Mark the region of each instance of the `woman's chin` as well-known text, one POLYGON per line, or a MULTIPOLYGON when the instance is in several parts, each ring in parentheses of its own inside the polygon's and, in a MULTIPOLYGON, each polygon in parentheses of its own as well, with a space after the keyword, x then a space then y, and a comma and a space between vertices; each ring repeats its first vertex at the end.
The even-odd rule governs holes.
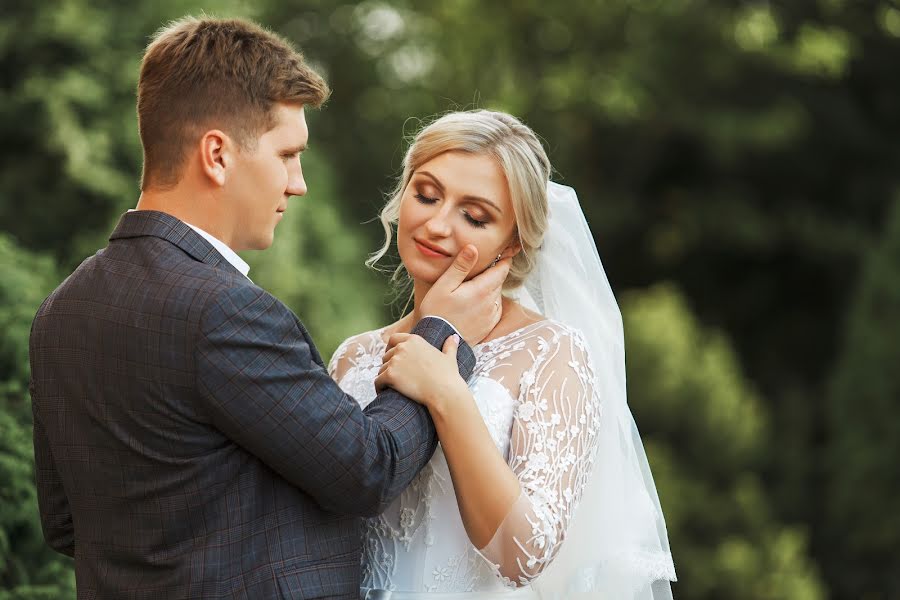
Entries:
POLYGON ((412 265, 405 265, 407 271, 412 279, 418 282, 430 285, 434 284, 446 270, 446 268, 441 268, 431 265, 423 265, 416 264, 412 265))

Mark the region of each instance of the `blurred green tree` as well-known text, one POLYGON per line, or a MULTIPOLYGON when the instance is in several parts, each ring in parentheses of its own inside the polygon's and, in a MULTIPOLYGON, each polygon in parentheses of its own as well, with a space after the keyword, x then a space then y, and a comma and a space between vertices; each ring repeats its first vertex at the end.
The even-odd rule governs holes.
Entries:
POLYGON ((7 235, 0 234, 0 318, 0 600, 28 600, 74 598, 74 576, 69 559, 56 554, 45 544, 40 524, 34 483, 30 401, 28 395, 28 340, 32 319, 40 304, 58 282, 58 275, 50 257, 36 255, 15 245, 7 235))
POLYGON ((809 557, 806 539, 800 527, 786 526, 776 518, 759 476, 760 459, 770 437, 767 409, 746 378, 726 337, 720 332, 702 326, 689 309, 682 294, 672 285, 660 284, 646 290, 626 293, 622 301, 625 328, 629 402, 641 431, 660 494, 679 580, 673 591, 681 600, 709 600, 725 598, 736 600, 816 600, 825 598, 824 588, 809 557))
MULTIPOLYGON (((0 69, 4 94, 0 94, 0 195, 0 230, 7 232, 26 248, 50 253, 70 269, 103 243, 118 213, 135 204, 138 196, 141 152, 135 117, 135 88, 143 49, 153 32, 167 21, 198 10, 203 4, 195 0, 167 0, 133 3, 82 0, 4 3, 0 41, 0 69)), ((240 0, 218 2, 215 10, 224 15, 248 13, 240 0)))
POLYGON ((845 327, 845 346, 834 370, 826 409, 830 442, 827 448, 827 516, 831 524, 826 533, 827 541, 855 560, 828 565, 845 571, 836 592, 844 596, 879 600, 900 597, 900 512, 896 508, 900 487, 900 473, 897 462, 900 451, 900 421, 896 416, 900 387, 900 346, 894 336, 900 329, 900 200, 895 200, 880 243, 869 252, 845 327))

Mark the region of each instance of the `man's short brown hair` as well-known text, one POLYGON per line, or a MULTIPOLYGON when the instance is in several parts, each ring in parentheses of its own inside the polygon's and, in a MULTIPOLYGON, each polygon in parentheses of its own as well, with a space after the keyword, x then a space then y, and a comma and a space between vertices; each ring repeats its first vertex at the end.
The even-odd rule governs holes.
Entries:
POLYGON ((301 54, 282 38, 247 20, 185 17, 162 28, 154 36, 143 57, 138 85, 137 111, 140 135, 144 151, 142 189, 172 187, 180 180, 189 148, 209 128, 219 128, 235 139, 241 149, 253 149, 260 135, 274 126, 272 109, 276 102, 292 102, 319 107, 331 93, 323 78, 306 64, 301 54))

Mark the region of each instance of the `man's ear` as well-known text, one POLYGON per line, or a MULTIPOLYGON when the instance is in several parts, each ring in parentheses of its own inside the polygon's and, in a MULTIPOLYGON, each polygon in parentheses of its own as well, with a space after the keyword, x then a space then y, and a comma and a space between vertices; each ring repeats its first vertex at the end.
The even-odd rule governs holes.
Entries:
POLYGON ((202 170, 205 175, 218 186, 224 185, 226 178, 226 167, 231 166, 233 142, 222 130, 208 130, 200 140, 200 157, 202 170))

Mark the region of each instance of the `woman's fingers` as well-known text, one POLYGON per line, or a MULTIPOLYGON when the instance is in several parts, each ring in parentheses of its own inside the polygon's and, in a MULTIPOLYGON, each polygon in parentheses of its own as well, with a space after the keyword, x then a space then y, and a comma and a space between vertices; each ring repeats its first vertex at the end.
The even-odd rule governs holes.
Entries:
POLYGON ((384 390, 388 386, 384 376, 381 373, 375 378, 374 383, 376 393, 379 393, 384 390))
POLYGON ((386 351, 382 358, 382 366, 388 363, 393 357, 396 353, 398 349, 395 347, 386 351))
POLYGON ((391 387, 398 390, 433 385, 432 379, 435 374, 448 367, 444 365, 447 355, 455 371, 456 362, 455 357, 459 342, 458 336, 451 336, 445 343, 442 351, 432 346, 421 337, 413 334, 398 333, 390 335, 388 348, 382 357, 382 363, 374 382, 376 391, 381 392, 384 388, 391 387))
POLYGON ((398 344, 403 342, 407 340, 413 336, 413 334, 405 333, 394 333, 388 338, 387 349, 389 350, 398 344))

